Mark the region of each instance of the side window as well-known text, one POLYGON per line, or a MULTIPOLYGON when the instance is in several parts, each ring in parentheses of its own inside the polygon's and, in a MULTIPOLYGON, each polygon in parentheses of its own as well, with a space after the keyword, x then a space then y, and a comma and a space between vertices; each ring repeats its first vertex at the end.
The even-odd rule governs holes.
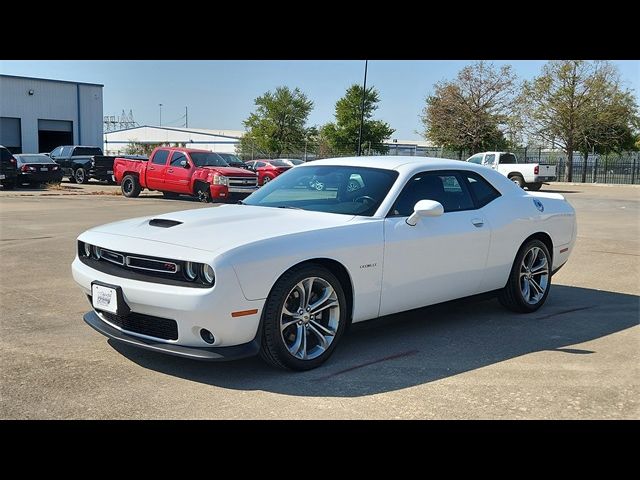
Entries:
POLYGON ((170 163, 171 166, 177 167, 181 166, 180 163, 183 160, 187 160, 186 156, 183 153, 179 152, 174 152, 170 163))
POLYGON ((72 154, 73 147, 71 146, 65 146, 67 147, 63 147, 61 152, 60 155, 60 156, 65 157, 70 157, 72 154))
POLYGON ((153 164, 162 165, 166 165, 167 160, 169 155, 169 151, 167 150, 158 150, 154 155, 152 161, 153 164))
POLYGON ((518 163, 516 158, 515 155, 509 153, 505 153, 500 155, 499 163, 502 164, 513 164, 518 163))
POLYGON ((476 154, 468 159, 468 162, 478 164, 482 164, 483 154, 476 154))
POLYGON ((442 204, 445 212, 451 212, 474 209, 474 203, 464 181, 456 172, 425 172, 416 175, 409 181, 400 194, 390 213, 391 216, 408 216, 412 214, 416 203, 421 200, 433 200, 442 204))
POLYGON ((62 147, 56 147, 51 153, 50 155, 55 157, 60 156, 62 151, 62 147))
POLYGON ((502 195, 486 180, 481 176, 474 172, 465 172, 464 176, 475 199, 478 208, 481 208, 502 195))
POLYGON ((483 163, 483 165, 488 165, 490 166, 494 164, 495 160, 495 154, 487 154, 483 163))
POLYGON ((254 164, 254 168, 258 168, 263 167, 266 165, 264 162, 257 162, 254 164))

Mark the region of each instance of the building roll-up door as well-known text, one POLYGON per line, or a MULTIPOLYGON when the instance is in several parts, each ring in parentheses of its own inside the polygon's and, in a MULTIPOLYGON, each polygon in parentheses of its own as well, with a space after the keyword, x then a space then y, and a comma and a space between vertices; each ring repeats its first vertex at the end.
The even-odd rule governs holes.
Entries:
POLYGON ((0 117, 0 145, 2 145, 9 149, 12 153, 17 154, 22 153, 21 128, 21 123, 20 118, 0 117))
POLYGON ((58 146, 65 145, 71 145, 74 143, 73 138, 73 121, 38 119, 38 148, 40 153, 46 153, 51 151, 58 146))

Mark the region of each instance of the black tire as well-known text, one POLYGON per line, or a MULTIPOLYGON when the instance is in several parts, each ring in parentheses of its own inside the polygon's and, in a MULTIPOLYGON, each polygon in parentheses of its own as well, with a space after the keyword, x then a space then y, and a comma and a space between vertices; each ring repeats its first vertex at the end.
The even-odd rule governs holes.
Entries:
POLYGON ((142 189, 139 182, 137 177, 133 175, 126 175, 123 179, 121 185, 121 190, 123 195, 128 198, 133 198, 138 197, 142 189))
POLYGON ((76 181, 73 175, 72 175, 70 176, 69 177, 69 182, 72 183, 76 183, 76 181))
POLYGON ((89 179, 89 177, 85 169, 81 167, 78 167, 73 173, 73 179, 74 177, 76 183, 80 184, 84 184, 88 183, 89 179))
POLYGON ((524 188, 525 187, 525 183, 523 177, 520 175, 519 175, 515 174, 517 175, 512 175, 508 177, 511 181, 518 185, 520 188, 524 188))
POLYGON ((545 302, 551 288, 551 266, 552 258, 545 244, 538 239, 532 239, 524 244, 518 252, 515 259, 506 285, 500 292, 498 296, 499 302, 505 307, 515 312, 522 313, 530 313, 539 309, 545 302), (521 265, 525 256, 533 247, 538 247, 543 251, 547 259, 548 279, 546 288, 542 297, 534 304, 529 303, 525 300, 520 287, 520 275, 521 265))
POLYGON ((541 189, 542 185, 542 183, 529 183, 531 184, 527 184, 527 186, 528 190, 533 191, 537 191, 541 189))
POLYGON ((211 198, 210 187, 208 183, 201 182, 197 182, 194 188, 194 195, 199 201, 203 203, 207 203, 211 202, 211 198))
POLYGON ((326 268, 317 264, 309 263, 292 269, 281 276, 273 287, 265 304, 263 312, 263 318, 260 355, 268 363, 279 368, 300 371, 310 370, 321 365, 331 356, 345 331, 348 319, 346 298, 341 285, 337 278, 326 268), (335 291, 340 309, 338 325, 333 340, 327 349, 316 358, 304 360, 296 358, 289 352, 280 331, 281 312, 289 294, 296 284, 309 277, 316 277, 327 281, 335 291))
POLYGON ((164 198, 167 199, 177 199, 179 195, 178 194, 173 192, 169 192, 163 191, 162 193, 164 198))
POLYGON ((17 183, 13 182, 9 181, 10 182, 2 182, 2 185, 5 190, 12 190, 15 188, 16 184, 17 183))
POLYGON ((263 181, 262 184, 263 186, 270 182, 272 179, 272 178, 268 176, 264 176, 266 177, 263 177, 263 181))

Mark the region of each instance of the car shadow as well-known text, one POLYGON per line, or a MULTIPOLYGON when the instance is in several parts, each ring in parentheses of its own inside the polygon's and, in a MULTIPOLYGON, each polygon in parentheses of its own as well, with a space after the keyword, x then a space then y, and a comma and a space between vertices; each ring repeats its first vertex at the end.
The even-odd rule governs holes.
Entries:
POLYGON ((580 348, 571 346, 609 335, 639 324, 639 296, 566 286, 554 285, 545 306, 534 314, 522 315, 507 311, 494 299, 475 302, 469 300, 429 307, 354 325, 330 360, 320 368, 306 372, 285 372, 270 367, 257 358, 221 363, 204 363, 137 349, 110 339, 109 344, 121 354, 144 368, 196 382, 237 390, 260 390, 298 396, 320 396, 357 397, 397 390, 442 379, 535 352, 555 351, 561 363, 564 355, 591 355, 594 347, 580 348))
POLYGON ((541 192, 553 193, 568 194, 577 194, 582 193, 582 191, 574 190, 564 190, 550 189, 546 190, 542 189, 541 192))

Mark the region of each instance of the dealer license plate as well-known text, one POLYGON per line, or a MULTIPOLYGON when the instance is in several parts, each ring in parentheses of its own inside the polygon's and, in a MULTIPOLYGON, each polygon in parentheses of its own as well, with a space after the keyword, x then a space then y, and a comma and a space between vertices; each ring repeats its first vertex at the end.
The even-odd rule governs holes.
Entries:
POLYGON ((116 314, 118 307, 116 289, 96 284, 92 284, 92 302, 94 309, 103 310, 111 313, 116 314))
POLYGON ((43 167, 39 170, 44 172, 48 171, 48 168, 47 167, 43 167))

